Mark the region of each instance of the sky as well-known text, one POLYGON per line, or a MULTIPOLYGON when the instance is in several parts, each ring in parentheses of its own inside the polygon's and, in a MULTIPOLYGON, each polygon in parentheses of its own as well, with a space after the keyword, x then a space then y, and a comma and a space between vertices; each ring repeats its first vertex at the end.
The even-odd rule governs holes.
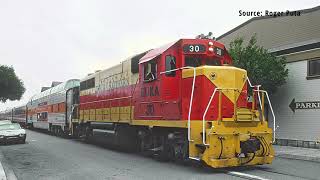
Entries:
POLYGON ((75 78, 80 79, 97 70, 102 70, 119 63, 128 57, 182 38, 194 38, 197 34, 212 32, 213 36, 217 37, 248 20, 253 17, 239 17, 239 10, 246 11, 277 11, 296 10, 310 8, 320 5, 320 0, 266 0, 262 1, 254 0, 225 0, 221 1, 211 0, 136 0, 132 1, 116 0, 27 0, 0 0, 0 65, 13 66, 17 75, 22 79, 26 88, 26 92, 20 101, 9 101, 0 104, 0 111, 26 103, 31 96, 40 92, 41 86, 50 86, 52 81, 64 81, 75 78))

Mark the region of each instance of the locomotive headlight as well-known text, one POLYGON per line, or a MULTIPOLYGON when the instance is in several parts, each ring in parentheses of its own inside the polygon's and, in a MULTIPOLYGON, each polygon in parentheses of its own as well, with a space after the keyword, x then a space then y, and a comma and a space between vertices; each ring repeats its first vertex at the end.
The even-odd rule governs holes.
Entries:
POLYGON ((25 134, 22 134, 22 133, 18 135, 21 137, 25 136, 25 134))
POLYGON ((209 46, 213 46, 213 42, 209 42, 208 44, 209 46))
POLYGON ((210 47, 207 49, 211 52, 213 52, 215 50, 211 47, 210 47))

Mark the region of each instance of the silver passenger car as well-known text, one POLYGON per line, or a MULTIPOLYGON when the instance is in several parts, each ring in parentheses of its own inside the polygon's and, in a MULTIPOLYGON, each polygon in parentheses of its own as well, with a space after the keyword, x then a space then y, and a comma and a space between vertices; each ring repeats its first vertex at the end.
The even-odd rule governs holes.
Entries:
POLYGON ((78 97, 80 82, 78 79, 72 79, 53 87, 33 96, 27 104, 27 124, 32 127, 41 129, 45 129, 52 132, 57 133, 67 133, 69 130, 70 118, 74 105, 78 103, 78 97))

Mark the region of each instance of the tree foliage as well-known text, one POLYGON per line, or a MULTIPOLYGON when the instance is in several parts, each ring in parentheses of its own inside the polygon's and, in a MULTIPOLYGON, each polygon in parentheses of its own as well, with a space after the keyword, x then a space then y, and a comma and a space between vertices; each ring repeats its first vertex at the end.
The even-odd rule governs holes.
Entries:
POLYGON ((13 67, 3 66, 5 65, 0 65, 0 102, 5 102, 8 100, 20 100, 25 91, 25 88, 23 83, 21 79, 18 78, 14 71, 13 67))
POLYGON ((256 45, 257 41, 255 35, 251 37, 251 38, 246 46, 245 46, 243 38, 238 38, 231 42, 229 52, 233 60, 234 65, 247 70, 248 75, 253 85, 262 85, 262 89, 266 90, 271 94, 276 92, 277 88, 285 83, 288 75, 288 70, 286 67, 286 62, 284 57, 277 57, 273 54, 268 52, 268 50, 260 46, 256 45))

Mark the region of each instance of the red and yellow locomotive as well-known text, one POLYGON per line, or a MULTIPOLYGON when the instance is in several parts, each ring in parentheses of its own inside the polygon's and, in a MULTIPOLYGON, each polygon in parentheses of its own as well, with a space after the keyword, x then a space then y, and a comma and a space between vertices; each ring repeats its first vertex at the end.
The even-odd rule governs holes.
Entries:
POLYGON ((274 157, 274 152, 272 146, 272 129, 268 127, 268 122, 265 117, 264 102, 266 92, 259 89, 259 86, 251 86, 246 71, 232 66, 232 60, 223 44, 210 39, 182 39, 172 43, 134 56, 111 68, 93 73, 80 81, 80 104, 73 104, 79 115, 74 115, 70 123, 71 131, 74 135, 82 135, 91 136, 96 125, 99 124, 107 128, 114 138, 114 143, 124 148, 136 148, 144 152, 149 152, 162 159, 171 159, 179 161, 184 161, 190 159, 202 161, 213 168, 247 165, 266 164, 271 163, 274 157), (249 88, 253 89, 250 95, 249 88), (251 102, 247 102, 250 96, 251 102))

